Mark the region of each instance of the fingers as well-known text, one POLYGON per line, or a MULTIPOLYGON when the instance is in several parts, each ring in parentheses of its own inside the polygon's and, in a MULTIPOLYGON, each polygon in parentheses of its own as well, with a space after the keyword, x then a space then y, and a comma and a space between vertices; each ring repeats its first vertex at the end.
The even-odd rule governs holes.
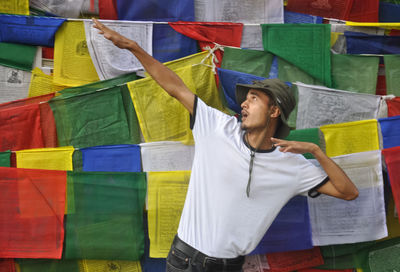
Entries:
POLYGON ((283 146, 287 145, 287 141, 285 140, 280 139, 271 137, 271 140, 274 144, 274 146, 283 146))

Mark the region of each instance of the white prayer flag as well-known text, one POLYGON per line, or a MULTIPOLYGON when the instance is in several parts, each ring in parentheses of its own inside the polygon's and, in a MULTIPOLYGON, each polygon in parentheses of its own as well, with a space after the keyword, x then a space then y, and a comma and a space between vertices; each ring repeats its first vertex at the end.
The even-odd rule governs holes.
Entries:
MULTIPOLYGON (((85 32, 88 49, 99 77, 102 80, 113 78, 123 74, 125 74, 136 71, 143 68, 141 64, 132 53, 127 50, 122 50, 115 46, 114 46, 112 42, 104 38, 103 35, 98 34, 98 30, 93 27, 93 21, 84 21, 85 32)), ((153 23, 149 22, 107 21, 108 22, 102 21, 104 25, 116 31, 130 39, 135 41, 148 53, 152 56, 152 45, 153 23)))
POLYGON ((241 48, 256 50, 260 50, 263 51, 262 36, 262 32, 261 25, 244 25, 242 35, 241 48))
POLYGON ((298 108, 296 125, 296 129, 314 128, 330 124, 342 123, 362 120, 375 119, 377 118, 381 97, 377 95, 350 92, 341 90, 331 89, 323 86, 309 85, 298 82, 295 82, 298 88, 299 96, 298 108))
POLYGON ((0 65, 0 103, 3 103, 25 98, 28 97, 29 88, 31 77, 31 72, 21 70, 0 65))
POLYGON ((325 195, 322 195, 316 198, 308 198, 309 211, 312 230, 312 238, 314 246, 321 246, 335 244, 340 244, 355 243, 376 240, 386 237, 388 235, 386 221, 383 186, 383 179, 381 165, 381 151, 372 151, 356 153, 331 158, 343 169, 359 190, 359 196, 355 200, 347 201, 325 195))

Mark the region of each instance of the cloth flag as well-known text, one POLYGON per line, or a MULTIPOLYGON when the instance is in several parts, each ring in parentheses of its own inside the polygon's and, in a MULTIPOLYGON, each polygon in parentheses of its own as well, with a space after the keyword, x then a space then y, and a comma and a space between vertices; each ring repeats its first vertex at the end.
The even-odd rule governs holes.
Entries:
POLYGON ((339 0, 289 0, 286 9, 289 11, 302 13, 306 14, 310 14, 327 18, 333 18, 347 20, 349 16, 354 0, 347 0, 343 1, 339 0))
POLYGON ((30 79, 29 92, 28 97, 40 96, 43 95, 56 92, 64 89, 65 87, 64 86, 60 86, 53 84, 53 75, 48 75, 43 72, 40 68, 36 67, 32 70, 32 74, 30 79))
POLYGON ((331 71, 330 48, 330 36, 331 30, 329 24, 274 24, 270 25, 262 25, 263 45, 265 50, 270 52, 282 58, 303 70, 320 81, 325 85, 329 87, 331 86, 331 71), (300 42, 302 46, 299 47, 300 42))
POLYGON ((35 97, 21 99, 8 102, 0 104, 0 110, 12 108, 26 105, 35 104, 41 103, 49 101, 53 96, 54 98, 54 93, 49 94, 35 97))
POLYGON ((317 16, 306 14, 295 12, 293 12, 286 10, 284 12, 284 23, 289 24, 298 23, 302 24, 300 23, 306 24, 304 23, 315 24, 319 24, 323 23, 323 18, 319 16, 317 16))
POLYGON ((117 8, 116 0, 99 0, 99 18, 101 19, 116 20, 118 19, 117 8))
POLYGON ((55 37, 54 54, 54 83, 59 85, 70 86, 72 87, 87 84, 99 80, 99 76, 98 76, 89 52, 85 36, 84 24, 80 21, 70 21, 64 23, 57 32, 55 37))
POLYGON ((308 201, 312 231, 313 244, 319 246, 324 245, 353 243, 377 240, 387 236, 388 234, 387 230, 383 186, 383 180, 381 162, 381 152, 377 150, 373 151, 345 155, 332 158, 343 170, 353 182, 359 191, 359 197, 352 201, 345 201, 326 195, 322 195, 317 198, 309 198, 308 201))
POLYGON ((380 125, 382 135, 383 147, 384 149, 393 147, 400 146, 400 132, 399 134, 400 128, 400 116, 393 116, 395 117, 381 118, 378 120, 380 125))
POLYGON ((13 168, 0 167, 0 203, 0 218, 1 222, 0 227, 0 258, 48 258, 59 259, 61 258, 64 235, 64 226, 63 226, 65 202, 66 172, 62 171, 40 170, 21 169, 13 168))
POLYGON ((17 259, 17 263, 21 271, 26 272, 44 272, 42 271, 51 272, 82 272, 79 260, 67 260, 63 259, 59 260, 43 259, 17 259))
POLYGON ((37 51, 37 47, 35 46, 19 44, 0 42, 0 65, 31 72, 35 56, 37 51))
POLYGON ((91 172, 67 172, 67 181, 68 217, 66 228, 65 259, 84 259, 129 260, 136 261, 140 259, 144 249, 143 212, 146 190, 145 173, 91 172))
POLYGON ((265 235, 255 249, 253 250, 251 254, 261 254, 275 252, 284 252, 289 251, 309 249, 313 247, 311 236, 311 228, 308 208, 307 203, 307 198, 303 196, 296 196, 289 201, 281 210, 267 231, 265 235))
POLYGON ((0 65, 0 103, 10 102, 10 101, 22 99, 27 97, 30 84, 31 74, 30 72, 21 70, 20 69, 12 68, 0 65))
POLYGON ((15 264, 14 259, 1 259, 0 262, 0 271, 3 272, 14 272, 16 271, 16 267, 15 264))
POLYGON ((79 149, 82 153, 83 167, 83 171, 94 171, 117 172, 141 172, 141 164, 140 147, 137 145, 110 145, 108 146, 102 146, 90 147, 79 149))
MULTIPOLYGON (((101 80, 113 78, 124 74, 133 72, 143 68, 141 64, 131 52, 127 50, 122 50, 114 45, 114 44, 99 34, 99 31, 93 27, 94 23, 91 21, 85 21, 84 23, 87 45, 92 61, 101 80)), ((153 23, 137 22, 105 21, 107 22, 101 22, 106 26, 120 33, 130 39, 135 41, 148 53, 152 56, 152 45, 153 23)))
POLYGON ((34 169, 51 170, 58 170, 71 171, 73 170, 72 161, 72 156, 74 149, 71 145, 66 147, 45 148, 16 151, 16 162, 18 168, 34 169))
POLYGON ((400 36, 391 36, 369 35, 364 33, 345 31, 346 42, 347 46, 347 54, 400 54, 400 36))
POLYGON ((303 268, 314 267, 323 264, 323 259, 319 247, 314 247, 311 249, 303 250, 287 252, 282 252, 270 253, 266 254, 268 262, 270 268, 267 272, 299 271, 298 270, 303 268))
POLYGON ((243 26, 242 39, 240 47, 244 49, 249 49, 263 51, 262 36, 262 32, 261 25, 256 24, 254 25, 245 25, 243 26))
POLYGON ((296 84, 299 92, 299 97, 296 127, 298 129, 319 127, 324 125, 371 119, 375 119, 377 118, 381 97, 374 95, 356 93, 332 89, 320 86, 308 85, 297 82, 296 84))
POLYGON ((5 152, 0 152, 0 167, 10 167, 11 165, 11 151, 3 151, 5 152))
POLYGON ((396 209, 398 212, 400 209, 400 187, 399 172, 400 166, 399 168, 400 159, 399 161, 400 155, 399 157, 400 151, 400 147, 396 145, 396 147, 387 148, 382 150, 383 155, 388 169, 388 173, 389 175, 391 188, 396 209))
POLYGON ((396 98, 386 100, 387 105, 388 109, 388 117, 391 117, 400 115, 400 97, 394 97, 396 98))
POLYGON ((396 4, 389 3, 380 1, 379 4, 379 22, 400 22, 400 5, 396 4))
POLYGON ((332 76, 333 88, 343 90, 361 93, 376 94, 379 63, 379 57, 375 56, 361 56, 353 55, 331 54, 332 68, 332 76))
POLYGON ((81 260, 80 262, 82 270, 79 272, 91 272, 104 271, 116 269, 121 272, 142 272, 141 266, 139 261, 134 261, 114 260, 81 260))
POLYGON ((348 21, 359 22, 378 22, 379 16, 379 5, 380 1, 378 0, 353 0, 353 5, 352 5, 348 19, 348 21))
MULTIPOLYGON (((301 129, 291 130, 289 134, 286 138, 286 140, 290 141, 311 142, 318 145, 319 146, 321 146, 320 141, 320 132, 318 128, 310 128, 306 129, 301 129)), ((310 153, 306 153, 302 155, 308 159, 314 159, 314 156, 310 153)))
POLYGON ((173 171, 180 171, 191 170, 194 156, 195 149, 193 145, 184 145, 180 142, 164 141, 163 142, 141 143, 140 148, 141 155, 143 168, 143 172, 150 172, 173 171))
POLYGON ((397 96, 400 96, 400 87, 399 89, 400 83, 400 56, 396 55, 384 55, 385 73, 387 92, 387 94, 393 94, 397 96))
POLYGON ((150 247, 150 258, 166 258, 170 249, 174 237, 177 231, 183 206, 185 201, 190 175, 190 171, 171 171, 167 172, 149 172, 147 177, 148 183, 148 216, 150 247))
POLYGON ((29 0, 14 0, 12 1, 2 1, 2 5, 0 7, 0 13, 18 14, 25 15, 29 15, 29 0))
POLYGON ((62 18, 32 16, 0 14, 0 42, 17 43, 32 45, 54 47, 54 37, 56 32, 66 19, 62 18))
POLYGON ((195 14, 195 21, 204 22, 230 22, 253 23, 283 23, 283 2, 279 0, 252 0, 244 2, 239 0, 222 0, 218 1, 208 0, 194 0, 195 14))

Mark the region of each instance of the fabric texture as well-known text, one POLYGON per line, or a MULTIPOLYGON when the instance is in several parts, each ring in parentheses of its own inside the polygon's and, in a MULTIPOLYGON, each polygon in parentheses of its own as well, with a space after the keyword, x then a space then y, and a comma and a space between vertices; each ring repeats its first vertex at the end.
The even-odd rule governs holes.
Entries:
POLYGON ((381 151, 383 155, 388 168, 388 174, 390 179, 390 183, 392 191, 394 201, 396 209, 399 210, 400 208, 400 193, 399 170, 399 162, 400 164, 399 155, 400 146, 395 146, 397 147, 386 148, 381 151))
POLYGON ((388 109, 388 117, 391 117, 400 115, 400 97, 395 97, 395 98, 387 100, 386 101, 388 109))
POLYGON ((323 22, 323 18, 319 16, 310 15, 306 14, 298 13, 299 12, 284 11, 284 23, 288 23, 286 24, 293 23, 309 23, 320 24, 323 22))
POLYGON ((29 15, 29 0, 15 0, 13 1, 6 1, 1 5, 0 10, 1 13, 18 14, 25 15, 29 15))
POLYGON ((11 151, 3 151, 5 152, 0 152, 0 167, 10 167, 11 161, 10 163, 11 155, 11 151))
POLYGON ((398 4, 394 4, 381 1, 379 3, 379 22, 399 22, 400 20, 400 5, 398 4))
POLYGON ((400 116, 393 116, 395 117, 382 118, 378 120, 380 125, 382 135, 383 147, 384 149, 393 147, 398 146, 400 145, 400 134, 399 132, 400 128, 399 123, 400 125, 400 116))
MULTIPOLYGON (((309 128, 307 129, 301 129, 291 130, 290 133, 286 139, 287 140, 291 141, 310 142, 316 144, 321 147, 320 140, 320 132, 318 128, 309 128)), ((314 159, 314 156, 310 153, 306 153, 302 155, 308 159, 314 159)))
POLYGON ((370 35, 363 33, 357 32, 345 31, 344 34, 346 38, 347 54, 400 54, 400 36, 388 36, 374 35, 370 35))
POLYGON ((400 56, 394 55, 384 55, 385 73, 387 92, 387 94, 393 94, 396 96, 400 96, 400 92, 398 87, 400 83, 400 56))
POLYGON ((0 44, 0 64, 5 66, 22 70, 27 71, 31 71, 32 69, 33 63, 37 49, 36 46, 10 43, 2 42, 0 44))
POLYGON ((71 146, 68 147, 46 148, 16 151, 16 162, 18 168, 33 169, 54 170, 73 171, 72 159, 72 155, 75 149, 71 146))
POLYGON ((315 248, 304 250, 298 251, 284 252, 270 253, 266 255, 271 272, 290 271, 301 271, 302 268, 310 267, 314 267, 323 264, 323 259, 319 247, 313 247, 315 248))
POLYGON ((117 20, 118 18, 116 0, 100 0, 99 3, 99 17, 100 19, 117 20))
POLYGON ((289 11, 297 12, 301 13, 310 14, 327 18, 334 18, 346 20, 348 19, 354 0, 347 0, 343 1, 337 0, 316 0, 318 1, 310 0, 289 0, 286 9, 289 11))

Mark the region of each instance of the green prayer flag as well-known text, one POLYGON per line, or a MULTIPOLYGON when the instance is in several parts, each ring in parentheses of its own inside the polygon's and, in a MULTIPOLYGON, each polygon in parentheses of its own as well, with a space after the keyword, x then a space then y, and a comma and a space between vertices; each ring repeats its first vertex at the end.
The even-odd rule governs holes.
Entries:
POLYGON ((140 142, 139 132, 139 128, 131 99, 128 100, 129 95, 126 86, 117 86, 99 91, 85 92, 78 95, 63 97, 55 97, 49 101, 52 110, 56 121, 57 133, 58 141, 60 146, 72 146, 80 148, 101 145, 126 144, 136 144, 140 142))
POLYGON ((351 269, 356 268, 356 264, 355 263, 352 255, 342 255, 344 256, 340 256, 332 258, 327 257, 323 257, 324 263, 325 264, 315 267, 318 269, 344 269, 351 269))
POLYGON ((259 76, 262 77, 267 77, 268 78, 274 55, 268 52, 255 50, 245 49, 240 49, 225 47, 224 50, 224 54, 221 66, 221 68, 236 71, 259 76))
POLYGON ((38 47, 29 45, 0 42, 0 65, 27 71, 31 71, 36 53, 38 47))
POLYGON ((10 167, 10 161, 11 155, 11 151, 6 151, 4 152, 0 152, 0 167, 10 167))
POLYGON ((359 93, 376 94, 377 79, 379 66, 379 57, 375 56, 342 55, 340 54, 331 54, 332 68, 332 74, 333 88, 343 90, 355 92, 359 93))
POLYGON ((146 186, 145 173, 103 172, 67 172, 67 189, 68 211, 66 228, 65 259, 103 259, 130 260, 135 261, 140 259, 144 252, 143 210, 146 193, 146 186))
POLYGON ((262 24, 262 37, 264 50, 268 51, 286 60, 320 81, 327 87, 331 87, 331 71, 330 48, 330 41, 331 29, 329 24, 262 24))
MULTIPOLYGON (((308 129, 291 130, 289 135, 286 138, 286 140, 293 141, 307 142, 311 142, 316 144, 320 147, 320 142, 319 129, 317 128, 310 128, 308 129)), ((314 156, 310 153, 306 153, 304 154, 303 154, 305 158, 310 159, 314 159, 314 156)))
POLYGON ((62 260, 40 259, 18 259, 16 260, 20 267, 20 272, 55 272, 81 272, 79 265, 79 260, 62 260))
POLYGON ((400 55, 384 55, 385 74, 386 80, 387 94, 392 94, 396 96, 400 96, 400 55))

